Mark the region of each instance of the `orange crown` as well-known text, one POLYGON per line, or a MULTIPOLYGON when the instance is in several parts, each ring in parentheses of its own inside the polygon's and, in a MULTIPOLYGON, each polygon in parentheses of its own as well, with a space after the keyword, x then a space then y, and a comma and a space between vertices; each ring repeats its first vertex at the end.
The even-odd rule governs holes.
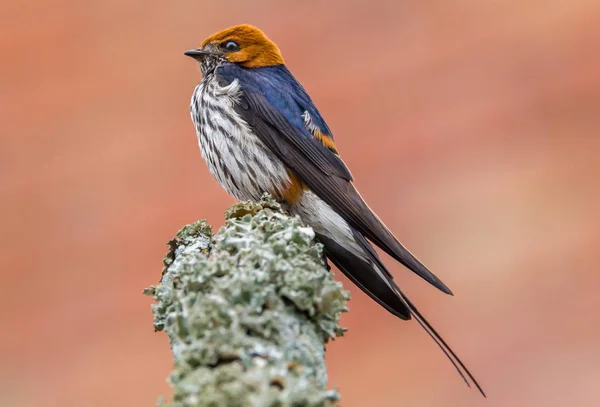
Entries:
POLYGON ((205 39, 202 43, 202 49, 209 45, 215 45, 219 46, 233 40, 240 48, 236 51, 226 51, 224 56, 232 63, 237 63, 247 68, 256 68, 284 64, 284 60, 278 47, 259 29, 253 26, 246 24, 242 24, 218 32, 205 39))

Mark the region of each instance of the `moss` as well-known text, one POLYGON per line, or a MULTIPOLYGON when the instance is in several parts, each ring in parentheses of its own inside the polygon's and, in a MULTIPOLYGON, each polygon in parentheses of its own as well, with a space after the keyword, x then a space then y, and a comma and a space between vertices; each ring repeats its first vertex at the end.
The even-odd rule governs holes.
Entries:
POLYGON ((349 295, 332 277, 323 261, 322 245, 314 241, 314 232, 295 217, 288 216, 274 200, 267 195, 258 203, 243 202, 235 205, 226 212, 226 223, 214 236, 204 220, 185 226, 169 244, 169 252, 165 257, 161 282, 147 291, 158 302, 153 306, 155 330, 166 330, 171 342, 175 366, 170 378, 173 389, 172 407, 211 406, 326 406, 335 404, 339 394, 326 388, 327 378, 324 360, 324 345, 328 340, 345 333, 338 323, 349 295))

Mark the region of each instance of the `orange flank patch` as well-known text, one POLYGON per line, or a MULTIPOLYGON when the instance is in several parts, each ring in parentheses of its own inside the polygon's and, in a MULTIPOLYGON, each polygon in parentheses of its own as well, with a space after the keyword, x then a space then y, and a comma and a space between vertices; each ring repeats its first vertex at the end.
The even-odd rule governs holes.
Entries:
POLYGON ((281 195, 283 200, 288 203, 291 204, 298 202, 307 188, 305 184, 293 173, 289 170, 287 170, 291 182, 283 192, 281 195))
POLYGON ((313 133, 314 137, 318 140, 327 148, 331 150, 335 153, 337 153, 337 148, 335 143, 332 137, 329 136, 324 134, 320 131, 316 129, 313 133))
POLYGON ((203 41, 202 48, 209 47, 219 47, 229 41, 234 41, 240 48, 236 51, 225 52, 224 55, 230 62, 239 64, 247 68, 256 68, 284 64, 284 60, 278 47, 259 29, 250 25, 244 24, 225 29, 214 34, 203 41))

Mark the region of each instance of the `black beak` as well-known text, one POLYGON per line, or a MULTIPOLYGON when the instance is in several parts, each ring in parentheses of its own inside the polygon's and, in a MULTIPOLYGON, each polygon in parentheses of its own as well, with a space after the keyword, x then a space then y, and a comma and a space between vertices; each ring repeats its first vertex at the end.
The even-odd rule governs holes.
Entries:
POLYGON ((184 52, 184 56, 185 55, 197 60, 201 60, 206 56, 210 54, 210 53, 202 49, 194 49, 192 50, 188 50, 184 52))

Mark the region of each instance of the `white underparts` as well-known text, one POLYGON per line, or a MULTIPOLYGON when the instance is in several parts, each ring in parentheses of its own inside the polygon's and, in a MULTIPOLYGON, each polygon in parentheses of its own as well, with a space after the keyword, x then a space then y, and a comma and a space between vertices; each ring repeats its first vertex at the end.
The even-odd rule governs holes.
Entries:
POLYGON ((305 191, 302 197, 297 203, 290 207, 290 212, 299 216, 304 222, 312 227, 316 233, 330 238, 353 253, 358 254, 364 253, 364 251, 355 240, 351 229, 347 222, 329 205, 311 191, 305 191))

